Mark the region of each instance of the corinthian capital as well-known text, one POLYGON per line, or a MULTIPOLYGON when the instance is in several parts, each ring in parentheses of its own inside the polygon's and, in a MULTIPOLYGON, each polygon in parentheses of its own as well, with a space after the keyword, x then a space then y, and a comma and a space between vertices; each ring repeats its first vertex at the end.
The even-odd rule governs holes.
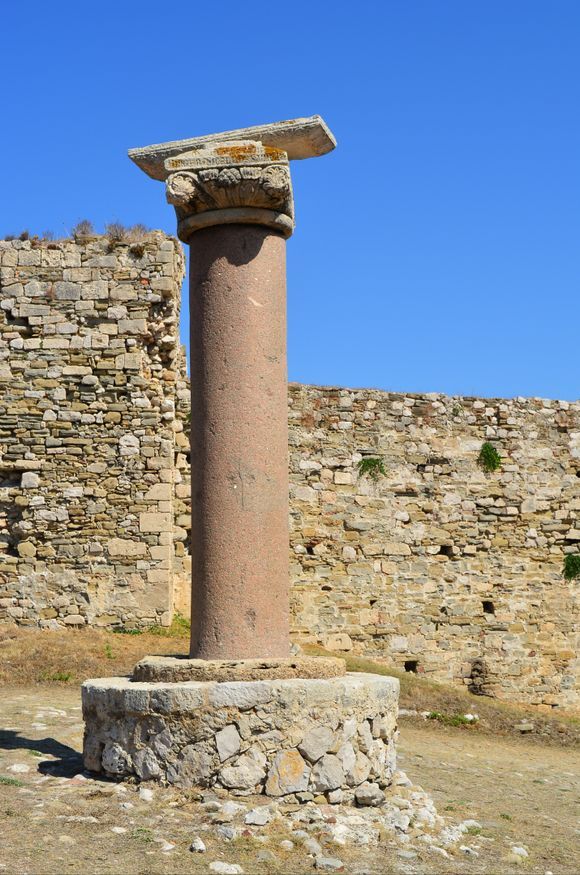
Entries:
POLYGON ((149 177, 166 181, 167 200, 175 207, 178 220, 178 236, 187 243, 196 229, 230 223, 267 225, 289 238, 294 228, 294 212, 288 161, 319 156, 331 151, 337 145, 334 137, 320 116, 312 116, 153 145, 129 150, 129 156, 149 177))
POLYGON ((213 225, 233 223, 262 224, 277 230, 287 237, 293 232, 294 218, 291 182, 287 153, 282 150, 266 146, 257 141, 239 140, 205 145, 165 160, 167 201, 175 207, 178 220, 178 235, 186 242, 195 230, 213 225))

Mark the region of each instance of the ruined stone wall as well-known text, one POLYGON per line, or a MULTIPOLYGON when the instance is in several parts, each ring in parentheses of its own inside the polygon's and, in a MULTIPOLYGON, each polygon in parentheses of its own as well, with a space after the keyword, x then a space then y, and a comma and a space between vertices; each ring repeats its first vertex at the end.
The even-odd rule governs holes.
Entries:
POLYGON ((184 362, 178 339, 179 305, 184 262, 180 243, 156 231, 130 244, 99 237, 51 242, 30 241, 0 242, 0 619, 41 626, 169 622, 172 608, 173 528, 179 470, 175 464, 177 423, 174 414, 176 395, 184 390, 184 362))
POLYGON ((385 658, 436 679, 466 683, 475 691, 545 707, 578 705, 580 695, 578 648, 580 609, 577 582, 563 580, 563 554, 580 549, 580 404, 532 399, 503 400, 410 395, 291 385, 290 394, 292 608, 295 639, 385 658), (485 474, 476 463, 483 441, 491 441, 503 457, 501 470, 485 474), (357 464, 363 455, 383 460, 386 475, 360 477, 357 464))

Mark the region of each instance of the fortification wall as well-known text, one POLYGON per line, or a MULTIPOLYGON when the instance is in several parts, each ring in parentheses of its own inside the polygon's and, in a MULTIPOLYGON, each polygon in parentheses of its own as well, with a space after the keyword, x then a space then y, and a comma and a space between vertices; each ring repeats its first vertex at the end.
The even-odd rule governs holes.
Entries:
POLYGON ((578 582, 563 580, 563 555, 580 549, 580 404, 534 399, 504 400, 411 395, 291 385, 289 394, 290 412, 292 604, 294 635, 298 641, 315 641, 334 649, 387 657, 403 668, 424 672, 435 679, 456 681, 493 696, 549 707, 579 703, 579 619, 578 582), (500 470, 485 474, 476 462, 483 442, 492 441, 504 459, 500 470), (363 455, 383 459, 385 476, 359 476, 357 464, 363 455))
POLYGON ((182 558, 174 559, 174 516, 180 497, 179 467, 175 463, 176 442, 175 401, 186 390, 184 363, 178 340, 179 302, 185 263, 179 242, 155 231, 130 244, 99 237, 53 242, 30 241, 0 242, 0 618, 40 626, 169 622, 172 608, 172 575, 182 558))

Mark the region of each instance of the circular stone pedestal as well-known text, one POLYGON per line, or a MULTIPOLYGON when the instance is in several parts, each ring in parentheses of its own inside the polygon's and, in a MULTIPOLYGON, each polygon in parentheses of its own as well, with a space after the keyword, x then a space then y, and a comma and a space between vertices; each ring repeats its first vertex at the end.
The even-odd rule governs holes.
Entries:
POLYGON ((133 681, 161 682, 214 681, 224 682, 287 679, 291 678, 318 679, 342 676, 346 674, 345 660, 333 657, 311 657, 307 656, 280 658, 234 660, 204 660, 179 656, 146 656, 135 666, 132 677, 133 681))
POLYGON ((83 714, 85 722, 84 762, 87 769, 117 777, 130 775, 183 787, 222 787, 234 795, 264 794, 304 802, 323 795, 332 803, 366 800, 364 804, 380 804, 395 767, 395 742, 399 685, 397 679, 369 674, 348 674, 342 677, 323 679, 289 679, 224 682, 139 683, 127 678, 108 678, 85 681, 82 688, 83 714))

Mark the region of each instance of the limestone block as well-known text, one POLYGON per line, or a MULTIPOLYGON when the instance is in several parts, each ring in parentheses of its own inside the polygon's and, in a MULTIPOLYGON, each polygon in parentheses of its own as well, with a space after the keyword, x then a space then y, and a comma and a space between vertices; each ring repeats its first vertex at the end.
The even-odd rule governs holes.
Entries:
POLYGON ((336 651, 350 651, 353 647, 353 642, 349 635, 345 633, 334 633, 323 638, 323 645, 327 650, 336 651))
POLYGON ((55 297, 59 300, 64 300, 75 301, 80 299, 81 289, 79 284, 65 281, 59 281, 54 284, 54 291, 55 297))
POLYGON ((315 765, 312 770, 312 778, 313 788, 315 792, 322 793, 339 788, 345 783, 345 775, 340 761, 336 755, 329 754, 322 757, 315 765))
POLYGON ((384 801, 385 795, 377 784, 366 782, 356 789, 355 794, 355 798, 358 805, 363 806, 378 806, 384 801))
POLYGON ((86 621, 85 617, 79 614, 71 614, 64 617, 63 622, 67 625, 74 626, 78 626, 85 625, 86 621))
POLYGON ((271 796, 281 796, 306 790, 309 782, 310 768, 297 750, 285 750, 277 752, 268 775, 266 786, 266 793, 271 796))
POLYGON ((149 501, 170 500, 172 496, 172 487, 171 483, 160 483, 152 486, 148 489, 145 495, 145 500, 149 501))
POLYGON ((176 762, 168 764, 166 774, 168 782, 180 787, 199 786, 206 786, 212 773, 212 757, 203 743, 198 745, 187 745, 182 749, 176 762))
POLYGON ((321 725, 314 727, 307 732, 298 748, 301 754, 313 764, 322 757, 332 746, 334 739, 334 735, 332 731, 328 726, 321 725))
POLYGON ((167 513, 143 512, 139 518, 139 528, 142 533, 148 533, 171 532, 173 524, 171 514, 167 513))
POLYGON ((230 724, 215 734, 216 745, 220 761, 224 762, 238 752, 240 748, 241 738, 234 724, 230 724))
POLYGON ((33 472, 25 472, 22 474, 21 485, 21 489, 35 489, 39 487, 40 483, 40 478, 38 474, 33 472))
POLYGON ((136 752, 132 759, 135 772, 140 779, 145 781, 161 777, 162 771, 158 761, 153 751, 148 748, 142 748, 136 752))
POLYGON ((149 551, 147 545, 141 541, 131 540, 119 538, 112 538, 107 543, 107 548, 109 555, 113 558, 137 558, 147 556, 149 551))
POLYGON ((209 700, 211 705, 215 707, 232 707, 243 711, 251 709, 263 704, 270 702, 275 693, 272 685, 267 682, 245 682, 221 683, 213 685, 209 691, 209 700))
POLYGON ((257 786, 265 777, 265 768, 266 760, 265 756, 257 751, 252 751, 248 754, 244 754, 237 759, 234 765, 223 767, 220 773, 220 780, 224 786, 231 789, 244 790, 254 790, 257 786))

